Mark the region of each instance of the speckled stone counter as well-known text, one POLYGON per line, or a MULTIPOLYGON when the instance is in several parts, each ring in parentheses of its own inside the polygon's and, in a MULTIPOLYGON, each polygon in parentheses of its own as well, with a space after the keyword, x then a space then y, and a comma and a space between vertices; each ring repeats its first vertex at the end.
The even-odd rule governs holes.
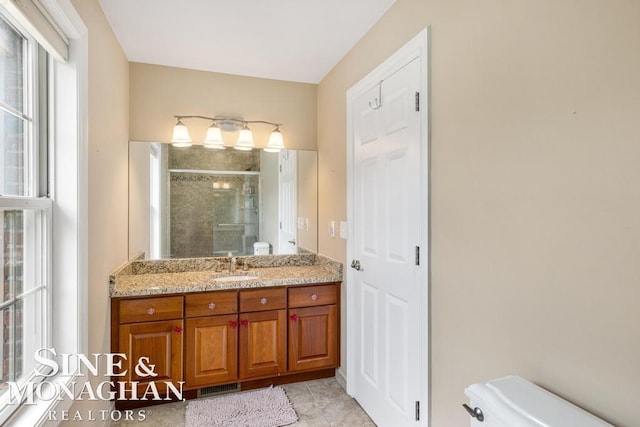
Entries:
POLYGON ((114 271, 110 276, 110 285, 109 289, 111 297, 125 297, 232 289, 254 288, 270 286, 299 285, 336 282, 342 281, 342 264, 324 256, 313 254, 298 254, 294 255, 278 255, 238 257, 238 267, 234 273, 228 273, 229 257, 138 261, 129 262, 114 271), (214 271, 219 262, 223 268, 221 272, 214 271), (244 272, 241 267, 246 262, 250 268, 244 272), (223 281, 215 280, 223 277, 223 281), (252 276, 242 278, 238 276, 252 276))

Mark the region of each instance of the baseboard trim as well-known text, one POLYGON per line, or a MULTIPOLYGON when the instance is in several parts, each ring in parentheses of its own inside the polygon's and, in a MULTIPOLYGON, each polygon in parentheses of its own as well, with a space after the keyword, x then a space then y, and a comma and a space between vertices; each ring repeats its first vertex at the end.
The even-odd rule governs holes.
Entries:
POLYGON ((343 368, 340 368, 336 369, 335 377, 337 381, 345 390, 345 392, 347 388, 346 385, 346 376, 343 368))

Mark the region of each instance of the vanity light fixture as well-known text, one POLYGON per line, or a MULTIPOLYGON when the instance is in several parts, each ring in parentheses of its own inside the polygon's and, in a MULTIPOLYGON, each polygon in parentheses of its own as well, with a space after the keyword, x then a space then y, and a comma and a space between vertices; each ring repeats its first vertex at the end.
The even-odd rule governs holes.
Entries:
POLYGON ((223 141, 220 127, 214 121, 211 126, 208 128, 206 136, 204 141, 204 145, 206 148, 219 149, 224 149, 224 141, 223 141))
POLYGON ((218 116, 214 117, 209 117, 196 115, 186 116, 176 116, 177 122, 173 130, 172 144, 176 147, 188 147, 192 145, 192 141, 187 128, 182 120, 196 118, 200 119, 211 120, 212 124, 208 129, 203 145, 207 148, 220 149, 224 149, 224 142, 222 138, 222 131, 235 132, 240 132, 234 148, 247 151, 255 148, 252 133, 248 125, 255 123, 269 124, 276 127, 271 134, 267 145, 264 151, 271 152, 278 152, 285 148, 282 134, 279 128, 280 124, 267 121, 257 120, 245 120, 242 118, 218 116))
POLYGON ((269 152, 278 152, 285 148, 283 142, 283 137, 281 132, 279 129, 279 125, 276 125, 276 128, 272 132, 269 139, 268 143, 264 151, 269 152))
POLYGON ((241 130, 239 134, 238 139, 234 148, 238 150, 247 151, 251 150, 255 147, 252 133, 246 122, 241 130))
POLYGON ((175 147, 188 147, 192 145, 192 141, 187 128, 185 124, 184 124, 179 117, 173 131, 172 142, 175 147))

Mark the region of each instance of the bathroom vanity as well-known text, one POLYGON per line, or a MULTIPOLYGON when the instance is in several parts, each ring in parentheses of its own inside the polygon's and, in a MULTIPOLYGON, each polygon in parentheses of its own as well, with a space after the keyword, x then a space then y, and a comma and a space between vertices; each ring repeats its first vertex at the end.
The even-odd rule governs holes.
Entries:
MULTIPOLYGON (((229 258, 210 258, 157 261, 135 261, 122 267, 111 275, 111 352, 127 355, 120 372, 126 372, 126 376, 116 377, 113 381, 136 382, 138 398, 153 380, 161 396, 166 393, 166 382, 176 385, 183 381, 184 398, 192 398, 226 387, 247 389, 269 385, 333 376, 339 364, 340 298, 341 264, 314 254, 238 258, 238 264, 248 263, 249 271, 228 272, 229 258), (147 356, 156 376, 145 376, 145 372, 136 372, 135 364, 147 356), (219 263, 227 268, 216 272, 219 263)), ((130 390, 115 400, 118 409, 139 406, 139 401, 122 399, 131 395, 130 390)))

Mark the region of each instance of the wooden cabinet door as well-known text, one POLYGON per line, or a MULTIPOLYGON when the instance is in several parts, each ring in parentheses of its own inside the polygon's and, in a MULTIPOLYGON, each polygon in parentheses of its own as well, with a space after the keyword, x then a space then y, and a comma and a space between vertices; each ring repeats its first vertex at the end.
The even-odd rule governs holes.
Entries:
POLYGON ((185 341, 185 368, 186 388, 192 388, 233 382, 237 380, 237 342, 238 319, 237 314, 188 319, 186 320, 185 341))
MULTIPOLYGON (((152 391, 149 383, 154 382, 156 388, 163 398, 166 397, 167 387, 165 382, 171 382, 179 390, 181 386, 177 383, 183 380, 182 366, 183 342, 182 338, 183 320, 174 320, 140 323, 125 324, 119 326, 119 334, 120 352, 125 353, 128 359, 122 362, 122 371, 126 370, 126 375, 115 379, 119 381, 127 381, 127 390, 131 390, 131 381, 138 382, 137 391, 139 399, 146 390, 152 391), (139 370, 143 375, 136 374, 136 367, 141 360, 147 368, 153 366, 153 372, 156 376, 146 375, 144 371, 139 370)), ((132 397, 131 392, 127 392, 127 396, 132 397)))
POLYGON ((337 305, 322 306, 292 309, 289 310, 289 346, 288 351, 290 371, 297 371, 333 367, 337 366, 338 352, 337 305))
POLYGON ((287 356, 286 310, 275 310, 240 314, 239 335, 240 339, 239 346, 239 367, 241 379, 275 376, 286 372, 287 356))

